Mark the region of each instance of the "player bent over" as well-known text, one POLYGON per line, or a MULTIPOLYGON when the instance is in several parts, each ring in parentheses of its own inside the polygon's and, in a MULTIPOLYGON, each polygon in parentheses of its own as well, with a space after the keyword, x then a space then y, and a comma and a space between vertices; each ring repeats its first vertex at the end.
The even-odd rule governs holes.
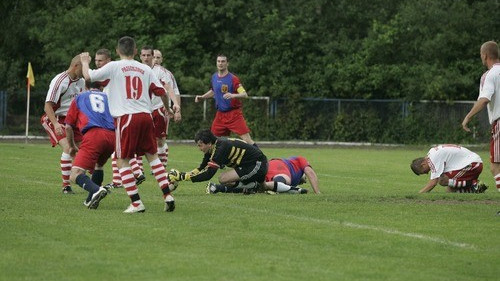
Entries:
POLYGON ((240 188, 255 188, 257 184, 263 184, 268 168, 268 162, 266 157, 260 149, 239 139, 234 139, 218 138, 208 129, 204 129, 197 132, 194 139, 200 151, 204 152, 204 157, 200 167, 205 167, 196 174, 181 172, 173 169, 169 174, 170 181, 187 181, 198 182, 210 180, 216 173, 218 169, 224 166, 234 168, 220 174, 219 179, 220 183, 226 185, 233 183, 240 188))
POLYGON ((426 157, 417 158, 413 160, 410 166, 413 172, 417 175, 426 174, 431 171, 430 180, 418 193, 430 192, 438 183, 443 186, 447 186, 447 192, 474 193, 483 193, 488 187, 483 183, 479 182, 478 178, 482 171, 483 167, 482 161, 479 155, 462 146, 451 144, 445 144, 436 146, 430 149, 426 157))
POLYGON ((106 94, 94 88, 90 90, 81 94, 74 99, 69 109, 65 120, 66 126, 66 135, 70 148, 70 152, 73 156, 77 151, 71 171, 70 180, 76 183, 88 192, 88 196, 84 203, 89 209, 96 209, 101 201, 107 194, 107 190, 101 186, 103 179, 103 166, 114 151, 115 145, 114 121, 109 112, 108 102, 106 94), (74 140, 73 128, 77 128, 83 135, 83 139, 79 149, 77 147, 74 140), (85 174, 88 169, 92 174, 92 180, 85 174))
POLYGON ((301 156, 293 156, 288 158, 277 158, 269 160, 269 168, 267 173, 265 182, 262 189, 258 190, 244 190, 240 188, 226 186, 218 184, 214 184, 207 186, 207 194, 224 193, 246 193, 265 192, 270 194, 279 193, 304 194, 309 191, 305 188, 301 187, 300 184, 306 183, 305 176, 309 181, 315 194, 319 194, 320 192, 318 184, 318 179, 316 174, 307 160, 307 159, 301 156))

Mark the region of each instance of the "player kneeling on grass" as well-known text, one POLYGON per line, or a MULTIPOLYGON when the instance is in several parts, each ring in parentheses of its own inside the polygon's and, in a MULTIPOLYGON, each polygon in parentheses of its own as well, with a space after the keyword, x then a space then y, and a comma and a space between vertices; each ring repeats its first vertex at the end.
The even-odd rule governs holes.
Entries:
MULTIPOLYGON (((310 165, 306 158, 299 156, 295 156, 287 158, 277 158, 269 160, 269 167, 263 188, 257 191, 265 192, 270 194, 279 193, 303 194, 309 191, 305 188, 301 187, 300 184, 306 183, 306 176, 309 181, 315 194, 320 194, 317 175, 310 165)), ((221 192, 224 193, 252 193, 252 190, 245 190, 240 188, 227 186, 218 184, 213 184, 207 188, 207 193, 212 194, 221 192)))
POLYGON ((418 193, 430 192, 438 183, 443 186, 447 186, 447 192, 474 193, 482 193, 487 189, 486 185, 478 180, 483 168, 482 160, 479 155, 461 146, 453 144, 446 144, 436 146, 430 149, 426 157, 417 158, 413 160, 410 166, 413 172, 417 175, 426 174, 431 172, 430 181, 418 193))
POLYGON ((88 196, 84 203, 89 209, 96 209, 101 201, 107 194, 107 190, 101 186, 104 177, 102 167, 114 151, 115 145, 115 128, 113 119, 109 112, 108 102, 106 94, 92 87, 90 90, 79 95, 73 100, 69 109, 65 120, 66 126, 66 136, 70 145, 70 153, 73 157, 78 150, 71 171, 70 180, 76 183, 88 192, 88 196), (83 135, 83 139, 79 149, 76 146, 74 139, 73 127, 80 130, 83 135), (92 180, 86 174, 87 170, 92 172, 92 180))
MULTIPOLYGON (((234 168, 220 174, 219 178, 219 182, 225 185, 233 183, 240 188, 255 188, 257 184, 263 184, 268 168, 268 162, 266 157, 260 149, 239 139, 235 139, 217 138, 209 129, 204 129, 197 132, 194 139, 200 151, 205 154, 198 173, 188 173, 172 170, 169 174, 169 178, 172 182, 189 180, 193 182, 198 182, 210 180, 216 173, 218 169, 224 166, 234 168)), ((209 182, 208 185, 213 184, 209 182)))

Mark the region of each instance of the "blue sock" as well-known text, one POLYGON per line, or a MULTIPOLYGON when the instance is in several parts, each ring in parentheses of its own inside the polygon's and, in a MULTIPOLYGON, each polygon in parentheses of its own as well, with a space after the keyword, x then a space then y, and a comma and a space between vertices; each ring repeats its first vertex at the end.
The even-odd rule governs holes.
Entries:
POLYGON ((93 193, 98 191, 99 190, 99 186, 92 181, 86 174, 79 174, 76 179, 76 183, 80 186, 85 190, 89 192, 89 194, 93 194, 93 193))
POLYGON ((94 170, 94 172, 92 174, 91 180, 96 184, 99 186, 101 186, 103 181, 104 174, 103 170, 94 170))

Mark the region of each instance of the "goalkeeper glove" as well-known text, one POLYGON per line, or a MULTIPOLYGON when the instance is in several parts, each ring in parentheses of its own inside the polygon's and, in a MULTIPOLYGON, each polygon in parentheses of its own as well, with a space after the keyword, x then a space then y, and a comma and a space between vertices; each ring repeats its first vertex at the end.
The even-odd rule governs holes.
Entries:
POLYGON ((173 169, 169 172, 169 180, 174 182, 179 181, 186 181, 190 180, 191 175, 187 173, 178 171, 179 170, 173 169))

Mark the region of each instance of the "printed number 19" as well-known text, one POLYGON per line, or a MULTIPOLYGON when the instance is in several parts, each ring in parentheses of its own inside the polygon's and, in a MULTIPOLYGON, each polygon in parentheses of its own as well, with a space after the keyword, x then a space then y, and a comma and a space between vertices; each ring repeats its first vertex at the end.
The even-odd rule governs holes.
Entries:
POLYGON ((135 100, 139 99, 142 95, 142 82, 140 78, 141 77, 133 76, 125 76, 126 80, 127 99, 135 99, 135 100))

